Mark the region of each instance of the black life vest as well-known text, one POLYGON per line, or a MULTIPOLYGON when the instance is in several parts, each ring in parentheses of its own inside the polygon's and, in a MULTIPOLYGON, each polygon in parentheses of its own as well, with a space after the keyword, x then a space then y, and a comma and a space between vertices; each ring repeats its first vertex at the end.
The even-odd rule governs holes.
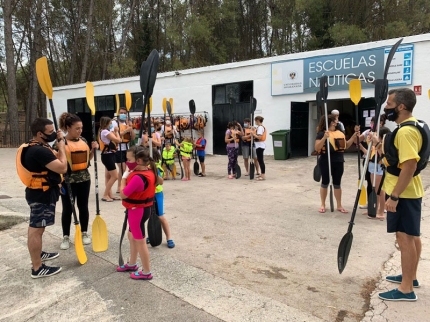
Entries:
POLYGON ((384 162, 386 166, 386 171, 391 174, 395 176, 399 176, 401 170, 398 166, 399 162, 398 151, 394 144, 396 135, 399 129, 404 126, 415 126, 419 130, 422 137, 422 146, 419 152, 420 160, 418 161, 416 170, 413 176, 417 175, 424 169, 425 169, 429 161, 430 153, 430 130, 428 126, 425 122, 421 120, 411 121, 404 122, 398 125, 396 129, 391 133, 386 134, 383 140, 383 144, 384 162))

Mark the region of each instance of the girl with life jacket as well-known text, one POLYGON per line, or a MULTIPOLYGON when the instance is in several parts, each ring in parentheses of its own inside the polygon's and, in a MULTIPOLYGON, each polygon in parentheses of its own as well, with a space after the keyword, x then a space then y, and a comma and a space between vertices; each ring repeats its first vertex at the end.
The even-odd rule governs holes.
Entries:
MULTIPOLYGON (((385 193, 380 187, 383 174, 382 159, 382 151, 378 150, 376 146, 372 146, 372 150, 369 161, 368 166, 368 173, 369 171, 372 186, 375 185, 375 190, 379 192, 377 197, 376 210, 376 217, 372 217, 368 216, 369 219, 380 219, 381 221, 385 219, 384 211, 385 205, 385 193), (377 155, 377 163, 375 168, 375 152, 377 155), (376 179, 375 184, 373 183, 375 175, 376 171, 376 179)), ((379 130, 379 140, 382 141, 383 137, 387 134, 391 132, 387 127, 381 127, 379 130)), ((369 132, 368 136, 368 143, 377 132, 369 132)), ((360 149, 365 153, 367 154, 367 149, 360 149)), ((363 215, 369 215, 366 211, 363 215)))
POLYGON ((343 208, 341 200, 341 180, 344 170, 344 151, 350 147, 353 143, 357 141, 357 136, 360 132, 355 132, 347 142, 345 135, 341 131, 336 129, 337 125, 337 121, 335 115, 328 115, 328 130, 326 129, 325 122, 325 118, 324 114, 321 118, 317 128, 317 134, 315 144, 315 149, 320 154, 319 165, 322 178, 320 192, 321 206, 319 210, 320 213, 325 213, 326 210, 325 203, 327 195, 327 189, 330 182, 329 173, 329 165, 331 168, 331 172, 335 198, 337 203, 337 210, 342 213, 348 213, 348 211, 343 208), (326 147, 328 137, 330 141, 330 164, 328 163, 327 146, 326 147))
POLYGON ((127 208, 129 229, 128 236, 130 244, 130 253, 129 262, 121 266, 116 267, 118 272, 126 272, 131 271, 130 277, 133 279, 150 280, 153 278, 150 270, 150 265, 149 252, 146 244, 145 235, 145 223, 149 218, 154 200, 156 185, 162 183, 162 179, 158 176, 157 169, 154 161, 150 156, 149 149, 141 146, 133 146, 127 152, 127 161, 126 162, 128 169, 122 176, 120 194, 124 207, 127 208), (142 265, 142 270, 138 271, 137 257, 139 254, 142 265))
POLYGON ((265 119, 261 116, 256 116, 254 119, 256 126, 256 127, 252 132, 252 134, 254 138, 254 142, 256 150, 257 157, 258 163, 259 166, 262 174, 255 179, 259 181, 264 180, 265 180, 265 170, 264 155, 264 151, 266 147, 265 141, 267 136, 267 130, 262 124, 264 120, 265 119))
MULTIPOLYGON (((64 112, 59 119, 59 128, 66 133, 65 140, 65 148, 68 165, 69 180, 73 196, 79 210, 79 220, 81 227, 83 244, 87 245, 92 242, 87 232, 88 229, 89 215, 88 203, 91 183, 91 178, 88 169, 89 163, 94 155, 94 150, 98 148, 98 142, 91 142, 91 151, 86 140, 81 136, 83 127, 81 119, 77 115, 64 112)), ((61 194, 62 208, 62 215, 61 219, 62 223, 63 240, 59 248, 64 250, 70 247, 69 241, 72 211, 72 207, 66 185, 63 185, 63 194, 61 194)))
POLYGON ((182 157, 184 167, 185 175, 182 181, 188 181, 190 180, 191 170, 191 166, 190 168, 192 154, 194 146, 193 140, 189 137, 184 137, 184 139, 180 144, 178 140, 175 140, 175 144, 179 147, 180 151, 181 159, 182 157))
POLYGON ((120 199, 112 195, 112 188, 114 184, 118 177, 118 174, 116 169, 115 160, 116 144, 120 143, 121 139, 119 133, 119 128, 113 126, 112 121, 109 117, 105 116, 100 118, 99 141, 101 153, 101 159, 106 169, 105 174, 105 190, 101 199, 102 201, 109 202, 120 199))
POLYGON ((167 140, 166 142, 165 140, 165 146, 162 153, 162 157, 163 163, 162 165, 165 175, 163 179, 168 180, 169 180, 169 174, 171 175, 172 179, 172 180, 176 180, 174 167, 175 169, 175 163, 176 149, 172 146, 171 142, 167 140))
POLYGON ((236 169, 240 139, 243 134, 241 125, 238 122, 234 121, 228 123, 226 132, 225 133, 225 140, 228 159, 228 179, 232 179, 236 177, 236 169))

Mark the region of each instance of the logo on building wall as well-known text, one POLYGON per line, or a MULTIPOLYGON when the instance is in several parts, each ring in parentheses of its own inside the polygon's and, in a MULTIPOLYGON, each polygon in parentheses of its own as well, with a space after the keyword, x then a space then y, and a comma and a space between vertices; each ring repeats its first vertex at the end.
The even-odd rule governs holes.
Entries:
POLYGON ((291 80, 295 79, 296 75, 297 75, 296 71, 291 71, 289 75, 291 80))

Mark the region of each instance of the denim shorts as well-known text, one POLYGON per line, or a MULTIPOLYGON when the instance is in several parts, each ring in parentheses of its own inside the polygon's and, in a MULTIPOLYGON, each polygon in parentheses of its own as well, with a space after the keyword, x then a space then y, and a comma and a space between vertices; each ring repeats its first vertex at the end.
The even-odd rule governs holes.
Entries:
MULTIPOLYGON (((375 172, 375 163, 373 162, 369 162, 368 167, 368 171, 372 174, 374 174, 375 172)), ((381 175, 382 177, 383 173, 383 170, 381 165, 379 164, 377 164, 377 168, 376 172, 377 175, 381 175)))

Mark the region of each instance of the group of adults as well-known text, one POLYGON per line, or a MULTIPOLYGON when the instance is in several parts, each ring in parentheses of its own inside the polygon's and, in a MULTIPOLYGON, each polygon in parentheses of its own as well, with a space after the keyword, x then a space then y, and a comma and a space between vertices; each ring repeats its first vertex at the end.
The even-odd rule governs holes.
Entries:
POLYGON ((242 144, 242 153, 244 161, 244 165, 246 170, 245 176, 249 176, 249 159, 251 155, 255 165, 256 175, 257 173, 256 180, 261 181, 266 179, 265 174, 264 151, 266 147, 266 142, 267 131, 263 124, 264 118, 261 116, 256 116, 254 119, 256 127, 251 126, 251 121, 249 118, 245 118, 243 122, 243 127, 239 122, 235 121, 229 122, 225 134, 225 140, 228 159, 228 165, 227 170, 229 179, 233 179, 237 176, 236 170, 238 162, 238 158, 240 143, 242 144))
POLYGON ((376 191, 380 190, 376 208, 376 218, 384 221, 384 209, 387 213, 387 233, 395 233, 401 254, 402 275, 386 276, 387 281, 400 284, 398 288, 378 294, 380 299, 394 301, 416 301, 417 297, 414 291, 420 285, 417 279, 417 271, 421 250, 420 230, 422 198, 424 194, 424 190, 419 172, 426 164, 418 163, 421 159, 428 160, 428 155, 422 154, 429 151, 430 132, 421 129, 418 121, 412 114, 416 101, 415 93, 409 88, 390 89, 384 112, 380 117, 379 128, 375 117, 371 121, 369 130, 360 133, 360 127, 355 125, 354 132, 347 141, 344 132, 339 127, 338 112, 327 115, 327 128, 325 116, 321 117, 317 130, 315 149, 320 155, 319 164, 322 179, 320 190, 321 205, 319 212, 326 213, 326 206, 327 188, 330 182, 329 167, 338 211, 347 213, 342 204, 341 195, 341 181, 344 170, 344 152, 354 143, 359 143, 359 147, 364 156, 368 154, 366 142, 371 143, 370 160, 366 175, 368 182, 367 193, 371 193, 374 187, 376 191), (398 124, 397 129, 392 133, 385 126, 386 119, 398 124))

